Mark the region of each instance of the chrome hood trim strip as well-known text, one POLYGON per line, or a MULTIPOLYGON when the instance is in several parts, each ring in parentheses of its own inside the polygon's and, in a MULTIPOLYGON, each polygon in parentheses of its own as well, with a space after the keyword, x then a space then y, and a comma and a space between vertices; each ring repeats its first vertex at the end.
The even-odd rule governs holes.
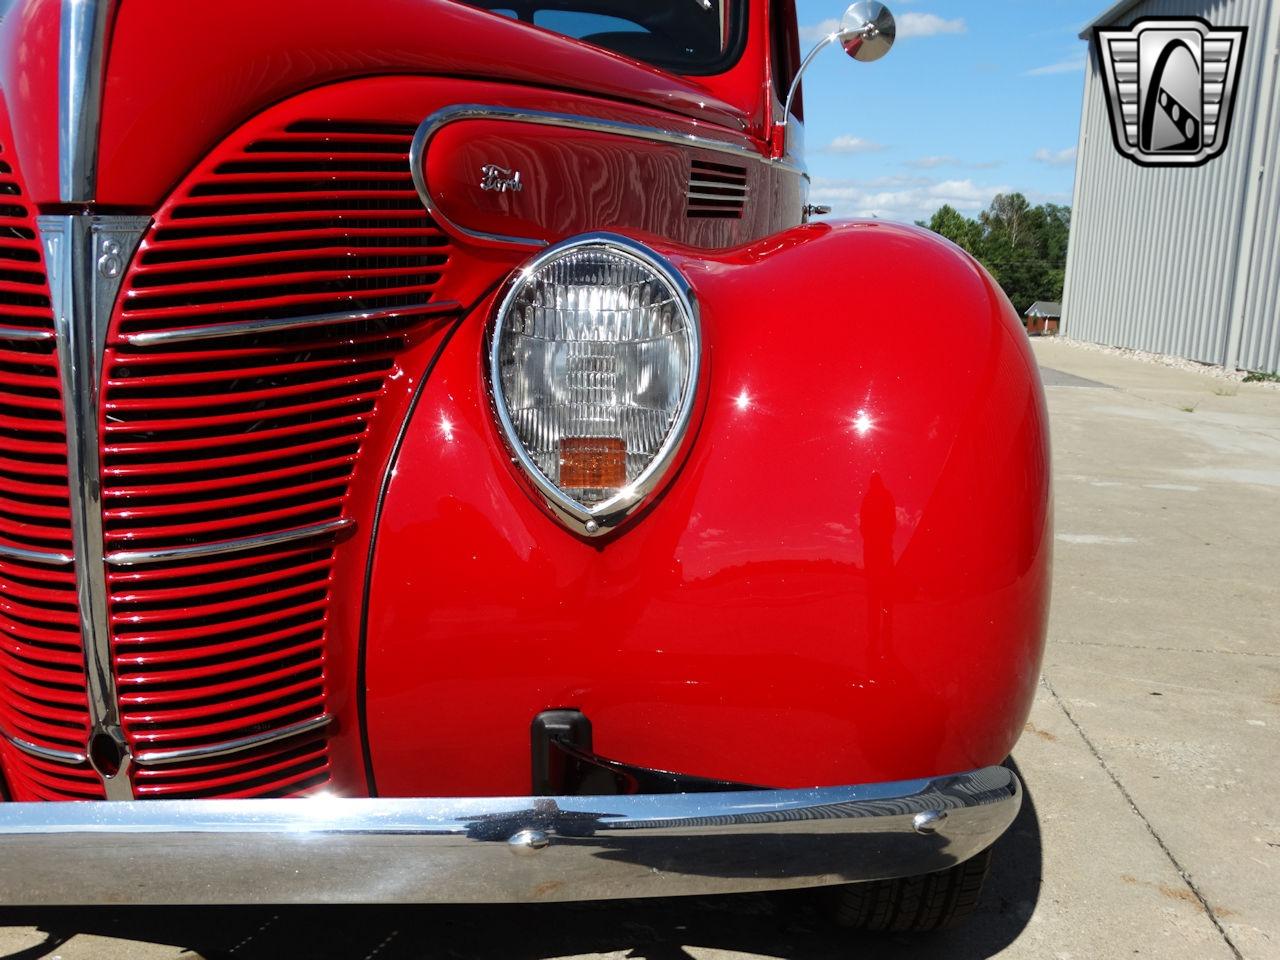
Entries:
POLYGON ((319 328, 353 322, 396 319, 407 317, 428 317, 459 312, 462 305, 456 301, 435 301, 420 306, 338 312, 295 317, 229 322, 125 335, 123 339, 133 347, 147 347, 222 338, 246 336, 305 328, 319 328))
POLYGON ((134 566, 154 563, 210 557, 299 541, 337 533, 354 526, 356 522, 349 517, 246 538, 182 547, 146 550, 115 551, 106 556, 106 562, 113 566, 134 566))
POLYGON ((33 743, 15 735, 0 727, 0 735, 17 749, 32 756, 49 761, 65 765, 77 766, 87 761, 87 756, 83 753, 52 748, 33 743))
POLYGON ((263 733, 200 747, 176 749, 139 750, 134 757, 135 764, 145 766, 156 766, 224 756, 298 737, 327 727, 334 720, 330 714, 324 714, 315 718, 263 733))
POLYGON ((46 342, 54 339, 54 335, 46 330, 31 330, 7 327, 0 327, 0 340, 15 342, 46 342))
POLYGON ((59 178, 60 198, 63 203, 90 202, 96 198, 98 147, 106 55, 106 33, 113 0, 62 0, 61 9, 59 76, 59 178))
POLYGON ((51 566, 67 566, 74 563, 74 557, 65 553, 34 550, 0 543, 0 558, 5 558, 51 566))

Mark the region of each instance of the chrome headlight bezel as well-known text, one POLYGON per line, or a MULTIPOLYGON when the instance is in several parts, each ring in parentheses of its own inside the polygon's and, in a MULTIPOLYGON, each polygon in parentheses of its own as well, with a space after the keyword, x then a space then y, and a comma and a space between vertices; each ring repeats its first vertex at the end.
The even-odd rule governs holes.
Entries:
POLYGON ((604 535, 644 505, 661 487, 681 451, 693 417, 701 381, 702 353, 701 319, 697 299, 688 281, 668 260, 641 242, 607 232, 597 232, 574 237, 546 248, 519 269, 505 285, 491 320, 487 344, 487 380, 495 416, 504 440, 522 474, 555 517, 579 535, 590 537, 604 535), (589 507, 570 497, 538 467, 521 439, 510 414, 502 380, 502 333, 521 290, 540 270, 574 252, 594 246, 636 261, 655 275, 668 288, 684 319, 689 366, 681 399, 670 428, 659 449, 637 477, 615 495, 589 507))

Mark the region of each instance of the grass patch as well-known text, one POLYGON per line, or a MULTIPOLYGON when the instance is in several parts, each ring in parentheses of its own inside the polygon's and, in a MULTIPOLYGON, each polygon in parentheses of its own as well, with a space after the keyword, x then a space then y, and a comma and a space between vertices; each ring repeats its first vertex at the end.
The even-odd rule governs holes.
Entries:
POLYGON ((1280 373, 1274 373, 1253 371, 1246 374, 1243 379, 1243 383, 1264 382, 1280 383, 1280 373))

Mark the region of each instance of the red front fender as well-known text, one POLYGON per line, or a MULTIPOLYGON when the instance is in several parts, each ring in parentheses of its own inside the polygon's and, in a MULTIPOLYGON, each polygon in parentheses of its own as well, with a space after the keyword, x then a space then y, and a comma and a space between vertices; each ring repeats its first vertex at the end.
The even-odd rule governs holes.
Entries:
POLYGON ((634 764, 781 788, 914 778, 999 763, 1013 746, 1030 707, 1044 643, 1052 540, 1046 412, 1037 370, 1014 311, 983 270, 953 246, 922 230, 877 223, 804 226, 721 256, 665 251, 689 279, 702 305, 707 393, 687 459, 654 505, 606 543, 584 542, 548 516, 514 474, 489 408, 482 359, 487 306, 462 323, 418 400, 384 503, 372 574, 367 649, 367 726, 378 791, 384 795, 497 795, 529 792, 531 719, 546 708, 578 707, 592 719, 598 752, 634 764))

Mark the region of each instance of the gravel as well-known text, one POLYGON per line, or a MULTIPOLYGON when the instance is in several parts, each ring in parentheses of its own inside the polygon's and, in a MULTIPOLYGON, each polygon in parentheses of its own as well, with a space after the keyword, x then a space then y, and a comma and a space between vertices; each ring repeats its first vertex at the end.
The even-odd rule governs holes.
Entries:
MULTIPOLYGON (((1052 343, 1071 349, 1084 350, 1137 360, 1198 374, 1221 381, 1242 382, 1249 372, 1241 370, 1228 370, 1222 366, 1183 358, 1128 348, 1118 347, 1072 339, 1060 336, 1037 338, 1046 343, 1052 343)), ((1257 386, 1280 390, 1280 382, 1258 381, 1257 386)))

